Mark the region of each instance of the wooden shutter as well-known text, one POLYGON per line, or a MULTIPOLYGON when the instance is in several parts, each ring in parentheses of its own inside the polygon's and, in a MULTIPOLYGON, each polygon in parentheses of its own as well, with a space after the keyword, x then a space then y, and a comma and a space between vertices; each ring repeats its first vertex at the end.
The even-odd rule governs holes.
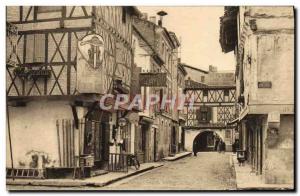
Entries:
POLYGON ((212 120, 212 107, 207 107, 207 122, 211 122, 209 121, 212 120))
POLYGON ((34 55, 33 62, 45 62, 45 35, 43 34, 35 34, 34 37, 34 55))
POLYGON ((34 36, 33 34, 30 34, 26 35, 26 58, 25 62, 27 63, 31 63, 33 62, 34 50, 34 36))
POLYGON ((28 63, 41 62, 45 62, 45 35, 43 34, 28 34, 26 38, 26 58, 25 62, 28 63))

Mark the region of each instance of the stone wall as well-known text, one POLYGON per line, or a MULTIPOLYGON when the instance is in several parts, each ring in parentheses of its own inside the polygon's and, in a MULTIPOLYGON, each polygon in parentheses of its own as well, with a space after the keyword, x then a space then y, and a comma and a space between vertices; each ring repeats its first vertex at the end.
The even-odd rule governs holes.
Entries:
MULTIPOLYGON (((10 123, 10 127, 13 153, 14 167, 29 167, 28 162, 30 162, 32 152, 36 152, 45 154, 51 162, 47 166, 58 166, 58 142, 56 120, 63 119, 73 119, 72 111, 68 102, 64 101, 37 101, 33 102, 29 102, 26 107, 9 107, 10 123)), ((11 163, 9 143, 8 133, 6 136, 6 166, 11 168, 11 163)))
POLYGON ((294 139, 293 141, 294 135, 294 115, 280 115, 280 123, 279 134, 277 138, 271 137, 271 135, 268 131, 266 141, 265 164, 265 182, 271 184, 288 184, 293 183, 294 169, 294 139))

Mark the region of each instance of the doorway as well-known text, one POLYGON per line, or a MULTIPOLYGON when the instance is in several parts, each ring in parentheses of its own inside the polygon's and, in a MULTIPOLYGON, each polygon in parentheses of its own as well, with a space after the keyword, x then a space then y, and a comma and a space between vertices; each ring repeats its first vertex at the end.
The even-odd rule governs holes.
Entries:
POLYGON ((171 142, 171 154, 175 154, 176 152, 176 130, 175 126, 172 127, 171 142))
POLYGON ((153 159, 155 163, 157 161, 156 157, 157 151, 157 129, 155 128, 152 130, 154 131, 153 136, 153 142, 154 140, 153 149, 153 159))

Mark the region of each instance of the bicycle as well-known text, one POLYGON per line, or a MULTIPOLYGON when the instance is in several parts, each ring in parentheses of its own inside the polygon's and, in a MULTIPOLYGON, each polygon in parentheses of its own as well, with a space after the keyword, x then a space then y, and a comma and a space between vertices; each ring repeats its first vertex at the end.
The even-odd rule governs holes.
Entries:
POLYGON ((138 160, 136 155, 130 154, 128 156, 128 166, 134 166, 136 170, 139 170, 140 166, 140 164, 138 160))

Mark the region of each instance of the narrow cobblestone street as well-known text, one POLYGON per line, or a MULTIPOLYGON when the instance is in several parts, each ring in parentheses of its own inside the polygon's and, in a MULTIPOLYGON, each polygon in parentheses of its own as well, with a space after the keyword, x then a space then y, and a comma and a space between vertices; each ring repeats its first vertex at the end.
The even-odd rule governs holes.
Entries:
MULTIPOLYGON (((34 187, 35 190, 39 189, 50 190, 92 190, 232 190, 236 189, 235 175, 230 163, 230 153, 221 154, 216 152, 200 152, 197 157, 192 156, 172 162, 168 162, 162 167, 150 171, 140 175, 125 179, 105 187, 95 188, 97 187, 71 187, 67 188, 63 187, 34 187)), ((17 187, 8 187, 11 189, 15 189, 29 190, 33 188, 28 186, 19 186, 17 187)))
POLYGON ((235 181, 233 168, 231 168, 230 161, 230 155, 226 153, 227 154, 221 154, 214 152, 204 152, 200 153, 199 152, 197 157, 192 156, 187 158, 166 164, 164 167, 160 168, 146 174, 142 175, 122 184, 108 186, 107 188, 112 189, 123 189, 148 190, 158 189, 177 190, 222 190, 235 189, 235 181))

